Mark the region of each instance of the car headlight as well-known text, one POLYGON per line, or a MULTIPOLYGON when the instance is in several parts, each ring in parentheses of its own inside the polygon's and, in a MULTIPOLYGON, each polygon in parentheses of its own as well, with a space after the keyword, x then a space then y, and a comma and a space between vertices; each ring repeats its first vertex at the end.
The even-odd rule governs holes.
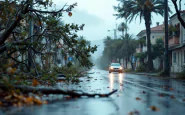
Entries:
POLYGON ((121 67, 118 69, 122 69, 122 67, 121 67))
POLYGON ((110 69, 113 69, 113 67, 110 67, 110 69))

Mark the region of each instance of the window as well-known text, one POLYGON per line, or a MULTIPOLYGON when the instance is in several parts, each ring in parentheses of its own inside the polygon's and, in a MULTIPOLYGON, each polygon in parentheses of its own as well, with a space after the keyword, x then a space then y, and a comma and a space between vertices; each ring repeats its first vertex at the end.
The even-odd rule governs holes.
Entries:
POLYGON ((176 52, 174 52, 173 55, 173 63, 176 63, 176 52))
POLYGON ((111 66, 120 66, 120 64, 118 63, 112 63, 111 66))

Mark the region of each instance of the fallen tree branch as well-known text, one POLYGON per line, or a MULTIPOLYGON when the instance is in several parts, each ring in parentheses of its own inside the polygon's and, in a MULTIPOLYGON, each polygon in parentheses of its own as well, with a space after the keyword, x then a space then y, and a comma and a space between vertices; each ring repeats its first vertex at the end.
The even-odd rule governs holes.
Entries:
MULTIPOLYGON (((68 95, 72 97, 97 97, 95 96, 102 97, 108 97, 114 93, 118 91, 117 90, 113 90, 113 91, 106 94, 102 94, 96 93, 92 94, 86 93, 79 93, 72 91, 68 90, 70 91, 65 91, 60 89, 54 88, 41 88, 29 86, 14 86, 15 90, 16 89, 22 90, 20 91, 24 93, 28 93, 32 92, 35 93, 50 94, 59 94, 68 95)), ((8 90, 8 87, 4 86, 5 85, 0 84, 0 88, 3 90, 8 90)))
POLYGON ((15 58, 11 56, 10 57, 11 59, 20 64, 24 64, 26 67, 28 71, 28 65, 26 63, 19 61, 15 58))
POLYGON ((22 18, 23 20, 23 15, 27 13, 28 13, 29 4, 26 4, 21 11, 17 14, 16 18, 10 25, 6 30, 5 33, 4 31, 0 37, 0 45, 5 44, 3 43, 7 40, 5 39, 9 39, 8 38, 12 32, 17 26, 19 23, 22 18))

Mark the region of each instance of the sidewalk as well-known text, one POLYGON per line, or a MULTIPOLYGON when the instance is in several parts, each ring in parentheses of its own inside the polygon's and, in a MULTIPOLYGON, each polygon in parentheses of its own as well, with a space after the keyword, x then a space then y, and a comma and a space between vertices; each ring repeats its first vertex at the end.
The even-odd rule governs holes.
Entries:
POLYGON ((154 76, 158 76, 158 73, 151 73, 141 72, 137 72, 134 74, 141 75, 154 76))
POLYGON ((153 77, 155 77, 163 79, 171 79, 176 78, 176 74, 172 74, 172 72, 169 77, 163 77, 159 76, 159 72, 154 73, 140 72, 133 72, 133 74, 142 75, 153 77))

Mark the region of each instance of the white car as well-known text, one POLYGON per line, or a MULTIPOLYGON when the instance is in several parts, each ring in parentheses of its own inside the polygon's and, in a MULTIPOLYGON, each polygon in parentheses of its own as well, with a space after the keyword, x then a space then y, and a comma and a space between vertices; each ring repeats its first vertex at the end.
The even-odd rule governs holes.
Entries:
POLYGON ((121 63, 111 63, 111 65, 109 67, 109 73, 114 72, 124 73, 123 72, 123 67, 119 64, 121 63))

